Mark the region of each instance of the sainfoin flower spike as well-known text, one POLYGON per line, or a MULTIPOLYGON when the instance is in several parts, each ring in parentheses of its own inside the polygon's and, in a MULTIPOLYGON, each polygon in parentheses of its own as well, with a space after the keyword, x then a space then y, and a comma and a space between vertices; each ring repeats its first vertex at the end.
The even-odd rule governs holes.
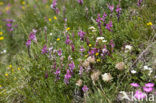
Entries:
POLYGON ((89 89, 85 84, 82 88, 83 92, 86 93, 89 89))
POLYGON ((77 0, 80 5, 84 4, 83 3, 83 0, 77 0))
POLYGON ((68 68, 67 71, 65 75, 64 80, 65 84, 69 84, 69 80, 71 77, 70 70, 68 68))
POLYGON ((44 47, 42 49, 42 54, 48 53, 48 49, 46 45, 44 45, 44 47))
POLYGON ((81 40, 83 40, 86 33, 81 30, 78 32, 78 36, 79 35, 81 40))

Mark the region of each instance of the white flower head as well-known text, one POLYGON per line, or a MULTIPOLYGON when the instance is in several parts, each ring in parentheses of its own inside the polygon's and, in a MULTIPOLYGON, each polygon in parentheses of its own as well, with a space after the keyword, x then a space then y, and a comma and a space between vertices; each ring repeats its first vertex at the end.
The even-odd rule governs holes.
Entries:
POLYGON ((92 27, 87 28, 93 32, 96 32, 97 31, 95 27, 94 26, 90 26, 92 27))
POLYGON ((54 34, 51 33, 48 35, 52 36, 54 34))
POLYGON ((97 42, 101 41, 105 43, 106 42, 108 41, 104 39, 106 38, 102 37, 97 37, 96 39, 96 43, 97 42))
POLYGON ((94 30, 97 29, 93 26, 89 27, 90 30, 94 30))
POLYGON ((107 82, 113 79, 110 73, 106 73, 102 75, 102 80, 107 82))
POLYGON ((153 71, 153 69, 147 66, 145 66, 144 65, 143 70, 148 70, 149 71, 148 75, 150 76, 153 71))
POLYGON ((132 75, 133 74, 136 74, 138 72, 134 70, 131 70, 132 75))
POLYGON ((133 47, 130 45, 125 45, 125 51, 126 53, 132 50, 133 47))
POLYGON ((3 50, 3 53, 6 53, 6 50, 3 50))

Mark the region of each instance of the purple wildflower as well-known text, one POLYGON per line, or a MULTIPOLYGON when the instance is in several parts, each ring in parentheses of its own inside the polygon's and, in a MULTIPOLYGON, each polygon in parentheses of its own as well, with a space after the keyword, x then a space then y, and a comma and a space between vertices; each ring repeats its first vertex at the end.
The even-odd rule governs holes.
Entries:
POLYGON ((83 52, 85 51, 85 48, 81 46, 80 51, 83 52))
POLYGON ((31 32, 29 36, 29 39, 34 41, 37 42, 36 34, 32 32, 31 32))
POLYGON ((42 50, 42 54, 48 53, 48 49, 46 45, 45 44, 42 50))
POLYGON ((116 47, 115 46, 114 42, 113 41, 112 39, 110 42, 111 49, 112 48, 116 47))
POLYGON ((10 28, 12 27, 12 23, 10 23, 6 24, 7 27, 10 28))
POLYGON ((147 83, 146 82, 145 87, 150 87, 148 88, 153 87, 154 87, 154 83, 147 83))
POLYGON ((118 20, 119 21, 120 16, 122 8, 121 10, 120 5, 117 5, 116 11, 118 20))
POLYGON ((85 85, 84 85, 82 89, 85 94, 87 92, 89 88, 85 85))
POLYGON ((120 5, 117 5, 116 12, 119 13, 120 13, 122 9, 121 10, 120 5))
POLYGON ((30 47, 31 43, 31 40, 27 40, 26 45, 28 47, 30 47))
POLYGON ((60 57, 62 54, 62 50, 60 48, 57 52, 60 57))
POLYGON ((101 22, 102 18, 101 19, 100 14, 98 14, 96 21, 98 24, 98 26, 100 33, 101 36, 102 34, 101 22))
POLYGON ((137 5, 140 6, 143 1, 144 0, 138 0, 137 5))
POLYGON ((77 0, 80 5, 84 4, 83 3, 83 0, 77 0))
POLYGON ((65 84, 69 84, 69 80, 71 77, 70 70, 68 69, 65 75, 65 76, 64 80, 65 84))
POLYGON ((97 16, 96 22, 99 23, 100 23, 100 21, 102 20, 99 13, 97 16))
POLYGON ((112 13, 114 9, 114 5, 108 5, 108 9, 109 8, 112 13))
POLYGON ((130 85, 134 87, 139 87, 139 84, 137 83, 131 83, 130 85))
POLYGON ((73 61, 71 61, 70 65, 69 63, 69 68, 72 74, 74 67, 75 69, 75 65, 73 61))
POLYGON ((83 40, 86 33, 81 30, 78 32, 78 36, 79 35, 81 40, 83 40))
POLYGON ((71 44, 72 51, 75 51, 75 47, 74 44, 71 44))
POLYGON ((81 66, 79 66, 80 70, 79 68, 79 75, 82 76, 83 71, 83 67, 81 66))
POLYGON ((105 20, 107 16, 108 15, 104 12, 102 19, 102 20, 104 23, 105 26, 105 20))
POLYGON ((108 51, 105 45, 103 49, 102 50, 103 55, 104 54, 108 53, 108 51))
POLYGON ((57 0, 53 0, 53 4, 52 2, 51 7, 53 9, 56 9, 57 4, 57 0))
POLYGON ((143 90, 148 93, 153 91, 153 88, 149 87, 143 87, 143 90))
POLYGON ((46 71, 45 75, 45 79, 49 78, 48 77, 48 73, 46 71))
POLYGON ((60 69, 58 68, 54 74, 56 75, 56 80, 59 80, 60 78, 60 69))
POLYGON ((113 21, 109 21, 109 23, 105 25, 107 26, 105 28, 110 31, 112 31, 111 28, 113 27, 112 22, 113 21))
POLYGON ((69 35, 67 35, 65 43, 68 44, 70 44, 71 40, 69 39, 69 35))
POLYGON ((138 90, 134 93, 136 94, 133 96, 139 100, 141 100, 145 98, 146 96, 146 94, 138 90))

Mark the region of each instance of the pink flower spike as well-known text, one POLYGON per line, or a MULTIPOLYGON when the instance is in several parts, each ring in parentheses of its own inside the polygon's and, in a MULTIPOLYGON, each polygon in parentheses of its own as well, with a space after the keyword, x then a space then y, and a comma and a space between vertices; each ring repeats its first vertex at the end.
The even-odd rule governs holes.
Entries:
POLYGON ((143 90, 148 93, 151 92, 152 92, 153 88, 143 87, 143 90))
POLYGON ((134 87, 139 87, 139 84, 137 83, 131 83, 130 85, 134 87))
POLYGON ((154 87, 154 83, 147 83, 146 82, 145 87, 150 87, 148 88, 153 87, 154 87))

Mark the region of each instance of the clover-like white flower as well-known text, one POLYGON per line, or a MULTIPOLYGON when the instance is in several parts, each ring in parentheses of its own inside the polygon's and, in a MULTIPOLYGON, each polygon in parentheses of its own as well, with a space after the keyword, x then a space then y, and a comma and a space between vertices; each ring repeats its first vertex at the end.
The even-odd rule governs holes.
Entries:
POLYGON ((113 78, 110 73, 106 73, 102 75, 102 80, 108 82, 112 80, 113 78))

